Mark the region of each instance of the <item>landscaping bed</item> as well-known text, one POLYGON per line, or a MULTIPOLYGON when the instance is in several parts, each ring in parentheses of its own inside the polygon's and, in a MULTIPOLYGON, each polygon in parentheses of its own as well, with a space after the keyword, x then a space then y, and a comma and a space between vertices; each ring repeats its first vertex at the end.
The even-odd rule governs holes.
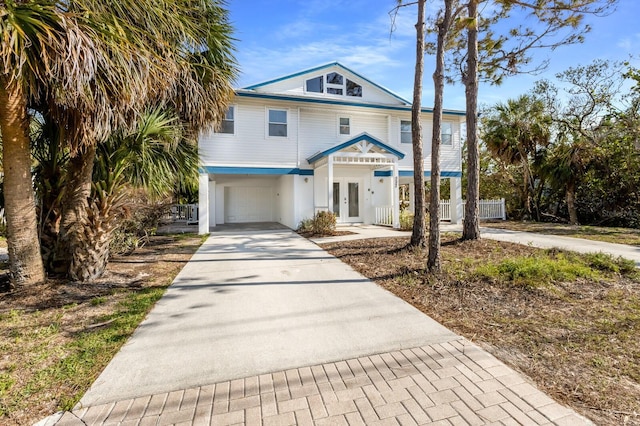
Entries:
POLYGON ((128 256, 116 256, 111 259, 105 276, 94 283, 82 284, 52 279, 38 285, 22 288, 10 293, 0 293, 0 425, 20 425, 31 424, 58 411, 72 408, 143 319, 203 241, 202 236, 186 235, 152 236, 146 245, 128 256))
POLYGON ((600 254, 582 255, 556 250, 544 250, 526 246, 488 240, 461 242, 456 234, 445 234, 442 239, 443 273, 436 277, 425 272, 427 250, 406 248, 409 238, 390 238, 346 241, 321 245, 329 252, 449 328, 486 349, 507 364, 526 375, 544 392, 600 424, 640 425, 640 298, 640 278, 633 262, 616 259, 600 254))

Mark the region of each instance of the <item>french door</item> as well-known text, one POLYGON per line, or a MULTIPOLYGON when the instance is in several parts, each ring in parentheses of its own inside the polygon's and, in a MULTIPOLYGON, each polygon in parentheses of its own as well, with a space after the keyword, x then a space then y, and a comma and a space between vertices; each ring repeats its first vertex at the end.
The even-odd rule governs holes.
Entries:
POLYGON ((344 179, 338 179, 333 182, 333 211, 337 217, 337 221, 341 223, 345 223, 362 222, 361 208, 362 190, 362 184, 360 180, 346 178, 344 179))

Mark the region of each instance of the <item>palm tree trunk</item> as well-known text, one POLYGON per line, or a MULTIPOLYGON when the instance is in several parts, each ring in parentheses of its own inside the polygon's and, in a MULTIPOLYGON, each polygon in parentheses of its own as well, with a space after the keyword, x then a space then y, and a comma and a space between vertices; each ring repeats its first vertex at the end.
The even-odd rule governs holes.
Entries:
POLYGON ((479 151, 477 133, 477 109, 478 87, 478 17, 477 6, 478 0, 470 0, 468 4, 468 17, 473 20, 469 25, 468 34, 467 68, 464 78, 466 105, 467 147, 467 197, 465 209, 465 217, 463 227, 463 240, 474 240, 480 238, 479 221, 479 151))
POLYGON ((567 206, 569 214, 569 219, 570 225, 578 225, 579 223, 577 214, 577 210, 575 202, 576 198, 575 193, 576 195, 576 187, 575 182, 568 182, 566 189, 566 198, 567 206))
POLYGON ((416 61, 414 79, 414 85, 412 111, 412 135, 414 174, 414 189, 415 205, 413 229, 410 245, 415 246, 423 247, 426 245, 425 216, 424 175, 423 150, 421 119, 421 111, 422 81, 424 69, 424 50, 425 28, 424 16, 426 0, 418 0, 418 19, 416 25, 416 61))
POLYGON ((37 219, 31 171, 30 141, 28 135, 28 123, 26 99, 21 92, 19 85, 14 82, 10 82, 4 77, 0 77, 0 129, 2 133, 4 180, 5 214, 7 225, 7 240, 11 278, 13 285, 18 286, 34 284, 45 280, 45 275, 40 250, 40 244, 37 231, 37 219))
POLYGON ((529 182, 530 178, 526 165, 523 164, 523 182, 524 202, 525 216, 524 214, 526 220, 532 220, 531 197, 530 186, 529 182))
POLYGON ((87 144, 85 148, 69 160, 67 185, 62 204, 63 209, 60 227, 60 242, 56 262, 60 264, 60 268, 68 272, 70 277, 85 282, 87 277, 95 275, 94 273, 86 274, 78 269, 88 268, 92 265, 82 265, 83 262, 89 262, 90 256, 87 256, 89 231, 89 203, 91 191, 92 174, 96 152, 95 144, 87 144))

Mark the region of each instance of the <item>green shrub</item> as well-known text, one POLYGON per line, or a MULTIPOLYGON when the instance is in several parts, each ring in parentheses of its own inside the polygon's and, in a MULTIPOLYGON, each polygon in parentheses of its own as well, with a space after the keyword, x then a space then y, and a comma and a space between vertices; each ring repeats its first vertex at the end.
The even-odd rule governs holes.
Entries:
POLYGON ((405 209, 404 209, 400 211, 399 223, 400 221, 400 230, 406 231, 413 230, 414 214, 409 212, 409 210, 405 209))
POLYGON ((301 233, 309 233, 313 232, 313 219, 303 219, 300 223, 299 227, 298 227, 297 231, 301 233))
POLYGON ((588 266, 576 259, 570 258, 561 253, 554 258, 539 256, 523 256, 508 258, 496 263, 490 263, 477 268, 476 273, 480 278, 495 279, 532 289, 550 285, 555 282, 571 280, 581 277, 586 278, 594 276, 594 271, 588 266))
POLYGON ((119 227, 114 231, 112 239, 110 243, 110 252, 114 254, 125 255, 133 253, 137 248, 142 247, 148 242, 150 236, 155 235, 158 226, 162 217, 166 214, 170 207, 170 204, 161 202, 155 203, 144 200, 135 200, 128 205, 129 216, 121 222, 119 227))
POLYGON ((333 213, 325 211, 320 211, 311 219, 306 219, 301 222, 297 230, 302 233, 309 233, 320 236, 325 235, 332 235, 335 233, 336 223, 336 217, 333 213))
POLYGON ((628 274, 636 272, 636 266, 634 261, 620 257, 616 257, 600 252, 598 253, 590 253, 585 256, 591 267, 601 271, 618 273, 623 274, 628 274))

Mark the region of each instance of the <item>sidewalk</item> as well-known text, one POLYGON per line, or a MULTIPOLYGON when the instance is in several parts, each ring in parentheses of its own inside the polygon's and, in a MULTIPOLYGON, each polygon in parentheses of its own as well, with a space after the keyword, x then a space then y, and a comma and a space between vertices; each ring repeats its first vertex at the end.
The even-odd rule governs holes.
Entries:
MULTIPOLYGON (((583 253, 595 253, 600 252, 609 254, 616 257, 621 257, 632 260, 640 267, 640 247, 562 236, 515 231, 497 228, 481 227, 481 238, 510 242, 541 248, 556 248, 583 253)), ((411 231, 399 231, 391 228, 371 225, 342 226, 338 229, 352 232, 353 234, 341 236, 318 238, 312 240, 318 244, 359 239, 405 236, 411 236, 411 231)), ((462 232, 462 225, 449 224, 443 223, 441 227, 441 232, 462 232)))
MULTIPOLYGON (((238 230, 213 234, 185 267, 163 297, 71 413, 47 419, 40 424, 79 425, 257 424, 272 425, 303 424, 444 424, 591 424, 584 418, 550 399, 521 376, 477 346, 457 335, 361 275, 309 241, 290 231, 277 230, 244 232, 238 230)), ((375 227, 362 227, 361 235, 375 236, 398 231, 375 227)))
POLYGON ((557 248, 584 253, 595 253, 600 252, 609 254, 616 257, 620 256, 634 261, 637 267, 640 267, 640 247, 582 239, 570 237, 523 232, 494 228, 481 228, 481 237, 502 241, 512 242, 542 248, 557 248))
POLYGON ((57 424, 67 426, 104 424, 135 425, 230 425, 235 424, 258 425, 414 425, 418 424, 445 425, 523 424, 528 425, 587 425, 591 423, 571 410, 558 404, 492 356, 462 338, 445 343, 276 372, 187 389, 128 399, 81 409, 64 415, 57 424))

